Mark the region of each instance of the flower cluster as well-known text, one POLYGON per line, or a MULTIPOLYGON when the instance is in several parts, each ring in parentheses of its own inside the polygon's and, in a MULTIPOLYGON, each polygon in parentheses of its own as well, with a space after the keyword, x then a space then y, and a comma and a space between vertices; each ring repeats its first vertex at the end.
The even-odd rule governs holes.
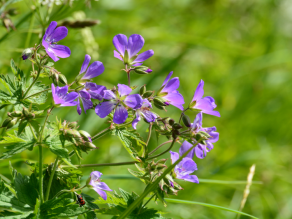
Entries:
MULTIPOLYGON (((172 163, 177 163, 172 173, 175 178, 189 181, 195 183, 199 183, 197 175, 190 175, 197 169, 197 165, 193 159, 195 154, 198 158, 202 159, 213 149, 213 145, 219 138, 219 134, 216 130, 216 127, 204 128, 202 124, 203 113, 220 117, 220 113, 214 110, 216 106, 214 98, 209 96, 203 97, 204 92, 203 87, 205 82, 201 80, 188 106, 184 106, 185 102, 183 95, 178 90, 180 85, 180 81, 178 77, 173 77, 173 71, 169 73, 156 93, 152 90, 146 91, 146 84, 140 88, 139 93, 135 91, 136 86, 130 87, 130 74, 132 71, 140 74, 148 74, 152 72, 150 68, 141 64, 154 54, 153 50, 148 50, 138 54, 144 45, 144 41, 143 37, 137 34, 133 34, 128 38, 124 34, 119 34, 114 37, 113 42, 115 48, 113 56, 123 61, 128 78, 128 85, 122 84, 118 84, 110 88, 94 83, 93 79, 102 74, 105 69, 103 63, 99 61, 95 61, 90 64, 91 57, 86 54, 80 71, 73 83, 60 87, 51 84, 54 106, 73 106, 77 105, 77 112, 81 116, 83 105, 84 113, 91 109, 95 110, 96 115, 102 118, 108 117, 112 125, 127 123, 132 124, 133 129, 137 129, 137 125, 142 118, 146 123, 150 123, 150 128, 154 123, 156 131, 173 139, 173 144, 179 137, 183 142, 178 152, 170 151, 171 159, 172 163), (164 110, 171 105, 181 110, 181 117, 178 123, 167 117, 162 117, 153 110, 153 104, 157 110, 164 110), (191 123, 189 118, 185 113, 188 111, 197 113, 193 123, 191 123), (187 130, 181 131, 183 127, 180 123, 181 118, 187 130), (74 89, 71 88, 74 84, 78 86, 74 89), (68 93, 69 90, 73 92, 68 93), (185 153, 191 151, 186 155, 185 153)), ((55 44, 67 35, 68 31, 66 27, 57 27, 57 22, 52 22, 46 31, 42 43, 47 53, 54 61, 59 61, 58 57, 65 58, 70 56, 70 50, 68 47, 55 44)), ((97 171, 91 173, 89 185, 104 199, 107 197, 105 191, 111 191, 107 185, 99 181, 99 177, 103 174, 97 171)), ((169 180, 170 187, 173 187, 173 180, 169 180)))

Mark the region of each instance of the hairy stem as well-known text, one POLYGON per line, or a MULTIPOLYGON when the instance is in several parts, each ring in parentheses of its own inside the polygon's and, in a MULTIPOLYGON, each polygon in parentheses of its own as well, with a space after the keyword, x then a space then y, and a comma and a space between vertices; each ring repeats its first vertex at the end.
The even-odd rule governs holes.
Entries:
POLYGON ((45 196, 45 199, 43 200, 47 201, 49 198, 50 190, 54 175, 56 170, 58 166, 58 156, 55 160, 52 172, 51 173, 48 184, 45 196))
POLYGON ((146 155, 147 148, 145 147, 147 147, 151 137, 152 129, 152 124, 150 121, 149 126, 149 131, 146 143, 147 144, 143 146, 143 152, 142 157, 145 157, 146 155))
POLYGON ((168 140, 170 141, 167 141, 161 144, 152 151, 147 154, 150 155, 154 153, 156 151, 161 147, 164 145, 172 142, 172 140, 168 140))
POLYGON ((105 129, 95 135, 91 138, 92 140, 93 141, 103 136, 111 131, 111 127, 109 127, 105 129))
POLYGON ((195 144, 186 152, 175 162, 164 171, 152 184, 148 184, 143 193, 119 216, 118 219, 122 219, 125 218, 130 215, 130 214, 143 200, 149 193, 153 191, 159 182, 180 162, 181 162, 183 158, 187 156, 188 154, 196 145, 200 143, 203 139, 201 139, 195 144))
MULTIPOLYGON (((26 91, 24 95, 23 94, 23 99, 26 99, 26 97, 28 93, 33 86, 35 84, 39 77, 41 70, 41 65, 42 64, 38 63, 38 70, 36 78, 34 80, 26 91)), ((35 57, 36 55, 36 50, 35 52, 35 57)))
POLYGON ((39 190, 40 198, 40 202, 43 203, 43 174, 42 170, 43 166, 42 149, 41 143, 42 141, 43 132, 45 128, 46 123, 51 111, 52 111, 54 107, 52 107, 52 108, 48 110, 47 115, 46 117, 38 139, 39 149, 39 190))
POLYGON ((177 139, 178 138, 174 138, 172 141, 172 142, 168 149, 162 152, 161 153, 154 156, 148 158, 148 159, 152 159, 160 156, 170 151, 172 148, 177 139))
MULTIPOLYGON (((107 163, 95 164, 91 164, 75 165, 75 166, 80 168, 93 167, 108 166, 116 166, 131 165, 136 163, 140 163, 137 161, 130 161, 128 162, 111 163, 107 163)), ((69 167, 71 166, 65 165, 61 166, 64 167, 69 167)))

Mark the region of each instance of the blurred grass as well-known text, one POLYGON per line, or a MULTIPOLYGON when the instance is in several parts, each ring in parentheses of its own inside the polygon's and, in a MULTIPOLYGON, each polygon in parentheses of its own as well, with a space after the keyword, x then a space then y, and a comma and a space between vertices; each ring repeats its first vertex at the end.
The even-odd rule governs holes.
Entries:
MULTIPOLYGON (((146 41, 143 51, 153 48, 155 55, 144 63, 153 69, 152 74, 146 76, 132 75, 132 84, 147 84, 148 89, 158 89, 168 73, 173 70, 175 76, 180 77, 181 85, 179 89, 188 103, 191 99, 194 91, 201 78, 205 81, 205 95, 215 97, 222 118, 204 115, 204 126, 216 126, 220 134, 220 139, 206 158, 202 160, 196 159, 198 166, 197 176, 202 179, 225 180, 246 180, 251 164, 256 164, 255 181, 262 181, 264 185, 252 185, 250 194, 243 211, 259 218, 270 218, 287 219, 292 217, 291 199, 291 146, 292 138, 290 128, 292 122, 290 110, 292 99, 288 97, 292 91, 291 81, 292 63, 292 10, 290 1, 286 0, 169 0, 141 1, 128 0, 92 1, 92 8, 85 7, 83 1, 77 1, 71 6, 54 6, 51 14, 50 21, 77 17, 81 14, 89 18, 101 20, 101 24, 90 29, 99 49, 93 52, 104 64, 106 69, 104 73, 95 79, 96 83, 110 87, 119 83, 127 83, 126 75, 121 71, 123 67, 121 62, 113 57, 112 37, 120 32, 129 36, 134 33, 141 34, 146 41)), ((32 46, 39 41, 38 33, 42 28, 37 15, 30 10, 30 1, 22 1, 10 6, 18 8, 19 14, 12 19, 18 30, 7 33, 5 27, 0 27, 0 66, 2 75, 10 72, 9 59, 13 58, 28 76, 31 69, 30 63, 21 61, 21 53, 30 34, 31 38, 27 45, 32 46), (32 20, 32 31, 28 32, 32 20)), ((177 199, 201 202, 238 209, 245 185, 227 185, 202 183, 197 185, 187 182, 180 182, 184 189, 178 195, 177 199)), ((72 54, 69 58, 58 61, 55 66, 71 82, 78 73, 80 68, 89 45, 84 36, 84 30, 69 28, 69 35, 60 43, 70 47, 72 54)), ((130 161, 130 157, 116 138, 109 136, 101 139, 98 143, 99 149, 85 156, 83 163, 100 163, 130 161)), ((236 214, 203 207, 169 203, 167 208, 151 203, 149 204, 171 213, 167 216, 175 218, 225 218, 235 218, 236 214)), ((79 120, 80 128, 94 134, 106 127, 103 120, 97 117, 93 110, 79 117, 75 109, 69 108, 56 109, 50 119, 57 116, 70 121, 79 120)), ((144 187, 141 182, 132 180, 104 179, 114 191, 120 187, 128 191, 142 192, 144 187)), ((38 151, 36 147, 32 152, 28 151, 9 159, 20 172, 29 174, 29 168, 19 159, 30 160, 36 159, 38 151)), ((127 168, 135 168, 130 166, 97 168, 105 174, 129 174, 127 168)), ((9 178, 8 160, 1 160, 0 165, 0 173, 9 178)), ((169 107, 168 113, 160 113, 178 118, 179 109, 169 107)), ((55 157, 49 151, 45 151, 45 163, 53 162, 55 157)), ((154 148, 157 143, 154 137, 150 140, 150 147, 154 148)), ((148 127, 144 124, 137 129, 142 132, 148 127)), ((41 7, 40 12, 44 18, 46 7, 41 7)), ((84 169, 84 175, 88 175, 92 169, 84 169)), ((5 108, 0 113, 2 119, 5 118, 5 108)), ((178 143, 173 150, 180 148, 178 143)))

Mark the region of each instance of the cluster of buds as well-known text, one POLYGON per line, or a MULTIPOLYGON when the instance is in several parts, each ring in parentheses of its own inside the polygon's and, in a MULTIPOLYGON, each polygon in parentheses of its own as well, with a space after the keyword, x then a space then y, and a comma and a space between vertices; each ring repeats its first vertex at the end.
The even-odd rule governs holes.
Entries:
POLYGON ((6 118, 2 124, 2 128, 10 129, 11 128, 14 126, 20 121, 20 124, 26 121, 28 121, 32 120, 36 118, 41 118, 42 116, 40 115, 44 112, 42 111, 33 111, 23 107, 22 111, 18 111, 10 112, 7 113, 8 117, 9 118, 6 118))
POLYGON ((180 135, 180 131, 179 130, 184 127, 183 126, 176 122, 172 119, 168 117, 163 118, 157 119, 157 121, 153 123, 154 128, 155 126, 156 131, 163 135, 171 136, 174 138, 175 138, 180 135))
POLYGON ((151 100, 152 95, 153 97, 154 92, 152 91, 147 91, 146 86, 147 85, 144 85, 140 88, 139 93, 141 95, 143 99, 145 98, 149 99, 150 102, 151 100))
POLYGON ((71 142, 76 146, 80 148, 81 150, 85 152, 92 149, 96 149, 96 146, 92 143, 91 136, 88 132, 81 130, 77 130, 77 122, 69 122, 65 121, 62 123, 62 127, 59 129, 65 138, 67 140, 71 142))

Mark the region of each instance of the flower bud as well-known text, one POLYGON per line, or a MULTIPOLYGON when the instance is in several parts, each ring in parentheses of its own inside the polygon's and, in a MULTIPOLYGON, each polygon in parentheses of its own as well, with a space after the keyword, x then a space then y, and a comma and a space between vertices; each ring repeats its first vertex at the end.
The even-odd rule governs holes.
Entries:
POLYGON ((29 116, 29 112, 27 108, 23 107, 23 108, 22 112, 25 117, 28 117, 29 116))
POLYGON ((160 97, 155 97, 153 100, 155 105, 163 106, 167 106, 167 104, 166 104, 164 99, 160 97))
POLYGON ((96 147, 93 143, 89 142, 85 142, 85 143, 79 145, 82 150, 86 152, 87 151, 94 149, 96 149, 96 147))
POLYGON ((161 110, 165 110, 165 107, 163 106, 161 106, 157 104, 154 102, 155 107, 161 110))
POLYGON ((17 15, 18 13, 17 9, 16 8, 12 8, 8 10, 7 13, 11 16, 17 15))
POLYGON ((148 98, 152 96, 154 92, 152 91, 147 91, 143 94, 143 98, 148 98))
POLYGON ((23 115, 21 111, 15 111, 11 113, 11 116, 14 117, 21 117, 23 115))
POLYGON ((7 125, 6 128, 9 129, 11 128, 17 123, 18 119, 16 118, 12 119, 7 125))
POLYGON ((91 137, 91 136, 88 132, 81 130, 79 130, 80 135, 87 141, 92 142, 91 137))
POLYGON ((169 125, 173 126, 175 122, 173 119, 169 119, 168 124, 169 122, 169 125))
POLYGON ((68 124, 68 128, 75 129, 77 126, 77 122, 71 122, 68 124))
POLYGON ((52 80, 54 84, 54 85, 58 86, 59 84, 59 75, 57 74, 53 74, 52 76, 52 80))
POLYGON ((179 135, 180 135, 180 132, 178 130, 174 129, 172 132, 172 137, 175 138, 179 135))
POLYGON ((33 53, 34 53, 32 48, 29 48, 25 49, 22 53, 22 59, 25 60, 32 57, 33 53))
POLYGON ((191 123, 190 118, 186 115, 185 114, 182 116, 182 120, 183 122, 186 127, 191 127, 191 123))
POLYGON ((33 113, 29 113, 27 117, 29 119, 34 119, 35 118, 35 114, 33 113))
POLYGON ((146 86, 144 85, 140 88, 139 93, 141 96, 146 92, 146 86))
POLYGON ((67 80, 65 76, 63 74, 59 74, 59 80, 62 84, 67 85, 67 80))
POLYGON ((81 139, 81 135, 80 135, 79 131, 71 129, 69 129, 65 131, 65 136, 70 138, 77 139, 75 140, 80 139, 81 139))
POLYGON ((5 119, 2 124, 2 127, 7 127, 7 126, 13 119, 14 118, 9 117, 5 119))
POLYGON ((134 68, 134 71, 138 74, 150 74, 152 72, 151 68, 150 70, 147 66, 138 66, 134 68))
POLYGON ((165 165, 160 163, 156 165, 156 169, 159 170, 163 169, 168 166, 165 165))
POLYGON ((183 128, 182 125, 181 125, 178 123, 174 123, 172 127, 177 130, 183 128))

